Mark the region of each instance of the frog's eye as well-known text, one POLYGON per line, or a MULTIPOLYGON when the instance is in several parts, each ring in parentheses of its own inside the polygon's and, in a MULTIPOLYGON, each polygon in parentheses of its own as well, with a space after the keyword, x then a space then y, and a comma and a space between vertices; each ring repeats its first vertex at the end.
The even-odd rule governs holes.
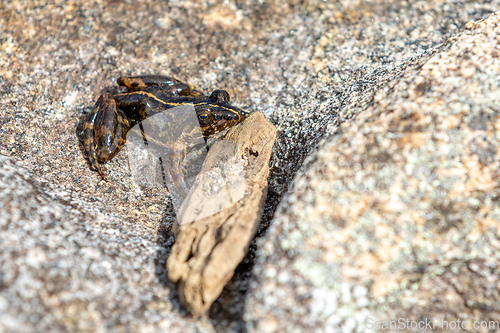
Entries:
POLYGON ((230 101, 230 97, 226 90, 214 90, 211 94, 209 98, 212 100, 219 102, 224 102, 228 103, 230 101))
POLYGON ((213 119, 212 114, 208 112, 210 111, 204 110, 200 112, 199 111, 197 116, 200 124, 205 125, 209 124, 213 119))

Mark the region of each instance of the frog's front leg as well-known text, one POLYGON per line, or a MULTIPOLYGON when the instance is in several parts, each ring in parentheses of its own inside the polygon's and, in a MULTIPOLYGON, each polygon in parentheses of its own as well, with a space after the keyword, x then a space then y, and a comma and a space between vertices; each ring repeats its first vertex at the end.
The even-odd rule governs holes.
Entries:
POLYGON ((157 86, 161 88, 165 91, 178 96, 191 96, 196 97, 202 95, 202 92, 196 87, 186 83, 180 81, 174 78, 168 76, 160 75, 142 75, 144 76, 120 77, 117 80, 118 85, 126 87, 133 91, 141 90, 147 87, 153 86, 157 86))
POLYGON ((92 110, 87 120, 84 125, 84 147, 87 153, 91 167, 99 173, 104 180, 106 178, 98 162, 106 162, 115 156, 125 143, 126 135, 131 127, 129 121, 124 113, 116 107, 116 102, 111 94, 102 94, 99 98, 92 110))
POLYGON ((171 147, 173 151, 170 160, 170 172, 175 186, 180 192, 185 199, 189 191, 182 168, 188 149, 199 146, 203 146, 208 150, 205 138, 202 134, 201 129, 197 126, 191 129, 185 129, 179 137, 172 143, 171 147))
POLYGON ((172 157, 170 161, 170 172, 175 186, 177 190, 181 192, 183 199, 188 195, 189 189, 187 185, 185 180, 185 176, 182 170, 182 164, 186 156, 187 146, 183 144, 179 142, 174 143, 173 147, 173 152, 172 157))

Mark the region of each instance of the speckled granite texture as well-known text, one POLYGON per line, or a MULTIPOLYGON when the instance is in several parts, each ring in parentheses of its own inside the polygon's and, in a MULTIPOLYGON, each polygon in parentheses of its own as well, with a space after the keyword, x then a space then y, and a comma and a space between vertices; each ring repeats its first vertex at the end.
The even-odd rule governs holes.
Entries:
POLYGON ((414 320, 439 315, 448 319, 500 320, 497 275, 500 244, 498 237, 498 81, 498 15, 476 25, 466 23, 484 18, 499 8, 500 1, 304 1, 166 1, 62 1, 42 2, 14 0, 0 2, 0 332, 231 332, 254 331, 364 331, 363 321, 370 316, 382 321, 404 316, 414 320), (208 92, 216 88, 227 89, 237 107, 263 112, 278 128, 278 139, 272 156, 269 195, 259 236, 231 282, 206 316, 192 319, 180 305, 175 288, 166 278, 165 263, 174 240, 170 230, 175 217, 166 190, 140 187, 132 181, 125 152, 106 165, 111 182, 103 182, 88 166, 77 138, 82 121, 103 89, 112 86, 117 75, 164 73, 192 83, 208 92))
MULTIPOLYGON (((483 321, 500 323, 500 281, 497 269, 500 263, 500 29, 500 14, 468 26, 468 30, 450 40, 420 68, 409 72, 388 84, 369 100, 347 111, 360 112, 352 122, 346 122, 311 155, 293 182, 293 187, 280 204, 265 238, 260 241, 254 281, 248 297, 246 317, 250 331, 261 332, 285 331, 290 332, 324 327, 326 331, 362 331, 381 322, 404 318, 417 322, 425 318, 441 329, 440 320, 469 322, 483 321)), ((396 331, 406 331, 403 322, 396 331)))

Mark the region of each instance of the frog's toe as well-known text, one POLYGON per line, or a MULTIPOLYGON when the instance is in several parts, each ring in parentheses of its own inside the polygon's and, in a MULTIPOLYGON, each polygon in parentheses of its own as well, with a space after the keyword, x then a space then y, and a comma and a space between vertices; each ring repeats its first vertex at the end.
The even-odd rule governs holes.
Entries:
POLYGON ((101 177, 103 180, 107 180, 107 178, 102 167, 100 165, 95 157, 96 156, 91 156, 94 154, 89 154, 88 159, 89 159, 89 163, 92 170, 97 172, 101 177))
POLYGON ((180 187, 183 197, 186 197, 189 192, 189 189, 184 179, 181 179, 180 182, 180 187))
POLYGON ((110 181, 106 175, 104 173, 100 172, 99 173, 102 179, 103 180, 107 182, 111 182, 110 181))
POLYGON ((118 85, 126 87, 132 89, 139 89, 144 88, 148 85, 142 80, 142 77, 122 77, 124 76, 117 78, 117 81, 118 85))
POLYGON ((105 171, 100 165, 96 165, 92 167, 94 168, 94 170, 99 174, 102 179, 102 180, 106 181, 110 181, 109 180, 107 176, 104 171, 105 171))

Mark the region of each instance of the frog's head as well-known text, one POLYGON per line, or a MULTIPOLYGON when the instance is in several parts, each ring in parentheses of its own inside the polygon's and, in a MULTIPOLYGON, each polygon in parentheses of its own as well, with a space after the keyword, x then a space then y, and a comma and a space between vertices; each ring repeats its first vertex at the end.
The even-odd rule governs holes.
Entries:
POLYGON ((229 104, 230 98, 228 93, 224 90, 214 90, 208 99, 206 103, 199 103, 196 107, 196 111, 199 123, 204 136, 212 135, 241 122, 248 116, 248 112, 242 110, 229 104))

